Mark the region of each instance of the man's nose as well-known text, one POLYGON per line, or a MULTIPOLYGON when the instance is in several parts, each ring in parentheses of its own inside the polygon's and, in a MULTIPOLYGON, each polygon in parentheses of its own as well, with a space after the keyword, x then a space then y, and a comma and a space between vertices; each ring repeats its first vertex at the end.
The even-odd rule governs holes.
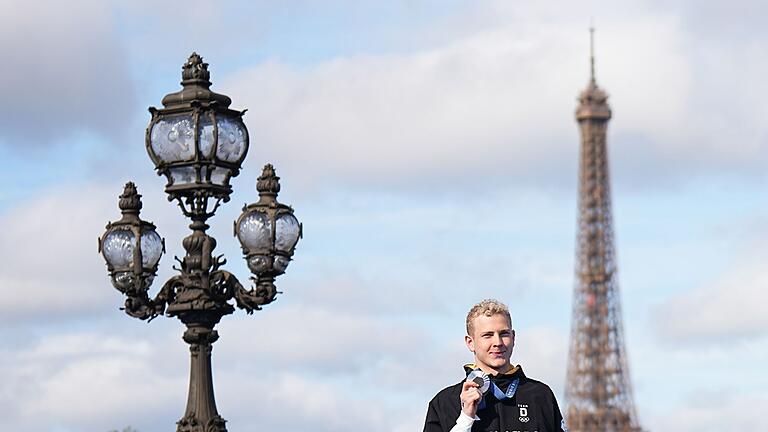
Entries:
POLYGON ((501 335, 497 333, 497 334, 494 335, 492 342, 493 345, 496 346, 502 345, 502 340, 501 335))

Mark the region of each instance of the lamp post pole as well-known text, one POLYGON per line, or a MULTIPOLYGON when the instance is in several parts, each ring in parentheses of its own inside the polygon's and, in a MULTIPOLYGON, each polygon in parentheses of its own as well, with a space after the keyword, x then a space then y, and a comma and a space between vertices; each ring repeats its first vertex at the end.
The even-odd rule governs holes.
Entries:
POLYGON ((217 413, 211 370, 211 349, 219 334, 214 328, 224 315, 233 313, 235 308, 230 301, 249 314, 274 300, 277 293, 274 278, 285 272, 303 229, 290 207, 276 201, 280 186, 272 164, 266 165, 257 183, 260 198, 258 202, 245 207, 235 224, 235 231, 252 274, 253 288, 247 290, 232 273, 222 269, 227 260, 212 254, 217 241, 207 234, 208 221, 222 202, 227 202, 232 191, 230 180, 238 174, 249 147, 247 129, 242 121, 243 111, 229 110, 230 98, 211 91, 207 64, 194 52, 182 68, 182 90, 165 96, 162 109, 150 108, 152 119, 147 129, 146 147, 159 175, 167 176, 166 192, 170 201, 176 201, 185 216, 190 217, 192 233, 181 241, 186 253, 174 268, 180 273, 167 280, 154 298, 149 298, 148 291, 155 277, 165 243, 156 232, 153 224, 140 219, 141 196, 132 182, 127 183, 119 201, 122 219, 108 224, 105 234, 99 240, 99 251, 104 255, 113 286, 127 296, 123 309, 130 316, 149 321, 160 315, 177 317, 187 328, 182 338, 190 345, 191 367, 186 413, 177 423, 177 432, 226 432, 225 420, 217 413))

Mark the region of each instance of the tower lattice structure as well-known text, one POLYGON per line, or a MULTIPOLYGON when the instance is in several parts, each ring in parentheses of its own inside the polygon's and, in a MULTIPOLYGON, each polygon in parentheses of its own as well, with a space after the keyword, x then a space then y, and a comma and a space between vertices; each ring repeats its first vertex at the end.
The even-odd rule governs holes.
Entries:
POLYGON ((594 70, 593 29, 591 33, 590 67, 590 83, 580 95, 576 114, 581 136, 579 179, 578 230, 576 265, 576 281, 573 300, 571 338, 566 388, 567 412, 566 416, 569 430, 573 432, 631 432, 640 431, 634 404, 624 341, 619 292, 616 273, 616 260, 613 233, 606 134, 611 114, 607 94, 596 85, 594 70))

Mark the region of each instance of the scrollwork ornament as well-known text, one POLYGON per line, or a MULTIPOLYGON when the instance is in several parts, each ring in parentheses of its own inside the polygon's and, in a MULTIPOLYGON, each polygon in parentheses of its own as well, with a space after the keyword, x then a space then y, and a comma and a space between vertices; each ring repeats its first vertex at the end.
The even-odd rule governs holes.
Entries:
POLYGON ((143 320, 153 320, 157 315, 155 311, 155 308, 151 301, 145 293, 143 296, 128 296, 125 301, 123 309, 128 315, 143 320))
POLYGON ((210 280, 210 293, 213 298, 220 301, 227 301, 232 299, 238 287, 242 287, 242 286, 234 275, 227 271, 222 270, 218 270, 211 273, 210 280))
POLYGON ((211 418, 204 425, 199 421, 194 413, 190 413, 177 422, 177 432, 226 432, 227 430, 225 425, 226 421, 221 416, 217 415, 211 418))
POLYGON ((272 196, 276 196, 280 191, 280 184, 279 182, 280 178, 276 174, 272 164, 267 164, 263 169, 262 175, 257 179, 257 190, 260 194, 264 194, 272 196))
POLYGON ((182 67, 182 78, 185 80, 190 80, 197 79, 207 81, 210 79, 210 73, 207 69, 209 65, 203 61, 203 58, 195 52, 193 52, 187 61, 182 67))
POLYGON ((240 285, 236 289, 234 295, 238 307, 244 310, 250 315, 256 310, 261 310, 261 307, 274 301, 278 292, 274 284, 270 281, 259 280, 253 276, 251 278, 255 285, 253 289, 247 290, 240 285))
POLYGON ((226 432, 226 427, 225 425, 226 421, 222 417, 217 415, 209 420, 206 426, 205 432, 226 432))
POLYGON ((189 413, 177 422, 177 432, 200 432, 201 427, 194 413, 189 413))

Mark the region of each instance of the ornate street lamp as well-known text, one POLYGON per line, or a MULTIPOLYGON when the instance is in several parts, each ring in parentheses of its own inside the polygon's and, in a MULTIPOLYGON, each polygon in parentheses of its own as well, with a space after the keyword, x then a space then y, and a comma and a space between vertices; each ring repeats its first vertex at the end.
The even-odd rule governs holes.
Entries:
POLYGON ((217 412, 211 374, 211 345, 219 338, 215 326, 223 316, 234 312, 232 301, 249 314, 274 300, 277 293, 274 278, 283 273, 292 256, 302 230, 290 207, 276 202, 280 186, 272 165, 267 164, 257 183, 260 198, 258 202, 247 206, 234 226, 253 275, 254 289, 245 289, 235 276, 221 268, 227 261, 220 256, 212 256, 217 241, 206 233, 208 220, 222 202, 227 202, 232 191, 230 180, 238 174, 248 149, 248 132, 241 118, 245 112, 230 109, 231 98, 211 91, 210 74, 200 56, 193 52, 182 68, 182 90, 163 97, 163 109, 149 108, 152 115, 146 134, 146 147, 159 175, 166 175, 168 199, 177 201, 185 216, 190 217, 192 233, 181 241, 187 254, 179 261, 178 274, 169 279, 154 298, 149 298, 148 291, 156 274, 158 263, 166 247, 152 224, 140 219, 141 200, 134 183, 127 183, 119 201, 122 217, 119 221, 108 224, 106 232, 99 240, 99 250, 104 256, 113 285, 127 296, 124 309, 131 316, 148 321, 162 314, 179 319, 188 327, 182 338, 191 346, 191 368, 187 407, 184 417, 177 422, 177 432, 226 432, 225 421, 217 412))
POLYGON ((250 270, 256 277, 252 278, 258 290, 268 298, 273 298, 277 293, 274 283, 275 277, 284 273, 291 259, 296 244, 302 233, 302 226, 293 214, 293 209, 289 206, 279 203, 276 198, 280 188, 279 180, 271 164, 267 164, 257 182, 257 187, 260 197, 259 202, 245 206, 242 213, 234 225, 235 234, 240 242, 250 270))
POLYGON ((99 239, 99 249, 106 261, 113 286, 127 296, 124 309, 129 315, 140 318, 153 317, 158 312, 150 308, 154 306, 149 302, 147 292, 154 279, 160 258, 165 249, 164 241, 157 233, 153 224, 140 219, 139 215, 142 204, 134 184, 130 182, 125 185, 124 192, 120 195, 119 206, 122 212, 122 218, 118 221, 108 223, 104 236, 99 239))
POLYGON ((182 90, 167 95, 162 99, 163 109, 149 108, 152 118, 147 129, 146 145, 150 157, 154 163, 158 173, 167 176, 166 192, 171 200, 177 200, 185 214, 196 220, 204 219, 212 215, 220 201, 228 202, 231 192, 230 179, 237 176, 248 149, 248 133, 241 116, 246 112, 229 109, 231 101, 229 97, 211 91, 210 73, 199 55, 194 52, 182 68, 182 90), (209 199, 216 199, 215 207, 208 213, 209 199))

